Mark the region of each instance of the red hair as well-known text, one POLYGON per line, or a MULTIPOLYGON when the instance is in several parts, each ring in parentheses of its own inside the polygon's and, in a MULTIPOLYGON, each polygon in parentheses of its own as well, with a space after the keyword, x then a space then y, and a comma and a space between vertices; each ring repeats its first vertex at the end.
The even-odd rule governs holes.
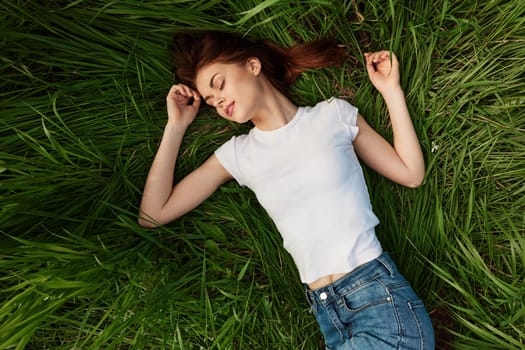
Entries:
POLYGON ((301 73, 309 69, 319 68, 342 64, 347 56, 345 48, 332 39, 319 39, 302 44, 298 44, 288 48, 283 48, 267 40, 253 41, 235 34, 218 31, 208 31, 206 32, 193 32, 179 33, 175 35, 173 43, 170 48, 170 53, 175 69, 175 74, 179 82, 183 83, 195 89, 195 81, 198 70, 208 64, 217 62, 224 63, 244 63, 251 57, 257 57, 261 62, 263 75, 282 93, 288 96, 288 90, 301 73))

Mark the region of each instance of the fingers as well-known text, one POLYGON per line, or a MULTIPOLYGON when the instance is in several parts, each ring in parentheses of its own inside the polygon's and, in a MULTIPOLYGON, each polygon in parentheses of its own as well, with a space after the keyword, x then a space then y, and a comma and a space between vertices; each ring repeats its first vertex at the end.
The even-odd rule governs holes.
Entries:
POLYGON ((168 121, 180 125, 188 126, 192 123, 196 116, 200 107, 201 97, 198 92, 183 84, 175 84, 170 89, 166 97, 167 110, 168 116, 168 121))
POLYGON ((380 51, 371 53, 368 52, 364 54, 365 56, 366 61, 367 65, 367 69, 372 68, 374 68, 373 71, 377 71, 377 66, 384 62, 388 62, 392 61, 392 65, 397 65, 397 59, 394 53, 386 50, 382 50, 384 51, 380 51))
POLYGON ((394 53, 384 50, 381 51, 364 54, 366 62, 366 68, 370 80, 376 89, 383 95, 392 88, 396 88, 399 84, 399 63, 394 53))
POLYGON ((170 89, 167 96, 168 99, 173 99, 177 101, 187 101, 191 98, 192 98, 196 101, 200 101, 201 97, 199 93, 198 92, 183 84, 174 84, 170 89))
POLYGON ((365 53, 366 67, 368 73, 371 77, 376 70, 376 67, 374 63, 374 56, 370 53, 365 53))

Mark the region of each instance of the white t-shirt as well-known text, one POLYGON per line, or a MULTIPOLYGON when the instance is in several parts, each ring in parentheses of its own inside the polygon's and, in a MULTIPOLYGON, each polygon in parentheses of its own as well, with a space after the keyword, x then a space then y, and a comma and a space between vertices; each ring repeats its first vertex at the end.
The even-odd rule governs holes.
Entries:
POLYGON ((252 190, 275 223, 283 239, 284 246, 296 263, 302 282, 309 283, 329 274, 349 272, 358 266, 375 258, 383 252, 373 228, 380 222, 372 210, 363 173, 352 144, 358 132, 357 121, 357 109, 344 100, 333 98, 311 107, 299 107, 295 116, 289 123, 278 129, 266 132, 253 127, 248 134, 233 137, 219 148, 215 153, 219 161, 241 186, 246 186, 252 190))

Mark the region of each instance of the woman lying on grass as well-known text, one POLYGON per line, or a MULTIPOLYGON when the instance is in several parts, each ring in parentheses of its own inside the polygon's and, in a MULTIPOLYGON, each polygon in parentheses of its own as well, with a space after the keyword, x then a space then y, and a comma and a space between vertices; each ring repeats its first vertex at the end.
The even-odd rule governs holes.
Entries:
POLYGON ((297 107, 288 96, 288 88, 304 70, 343 63, 346 51, 332 40, 319 40, 285 49, 266 41, 254 42, 228 33, 208 32, 177 35, 172 54, 179 83, 170 89, 167 98, 168 119, 160 146, 148 175, 141 204, 140 225, 151 228, 175 220, 200 204, 222 184, 232 179, 254 191, 259 201, 274 221, 283 238, 285 247, 293 257, 306 290, 308 299, 323 334, 328 349, 431 349, 435 346, 432 324, 423 304, 378 241, 373 228, 379 223, 372 210, 363 174, 357 156, 369 166, 393 181, 409 187, 417 187, 424 177, 424 160, 399 81, 399 71, 397 58, 386 51, 365 54, 366 66, 371 81, 384 98, 388 107, 394 138, 393 147, 369 126, 354 106, 341 99, 331 98, 312 107, 297 107), (220 147, 208 160, 173 187, 172 183, 176 160, 185 131, 197 115, 201 101, 213 106, 221 117, 239 123, 252 122, 254 126, 248 134, 234 137, 220 147))

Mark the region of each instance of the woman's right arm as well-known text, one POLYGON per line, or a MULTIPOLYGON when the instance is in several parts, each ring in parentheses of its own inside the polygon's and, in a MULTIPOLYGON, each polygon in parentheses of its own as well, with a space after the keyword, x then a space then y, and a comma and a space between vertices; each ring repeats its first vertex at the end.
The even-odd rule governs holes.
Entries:
POLYGON ((173 175, 177 158, 182 140, 187 128, 194 120, 200 105, 200 97, 198 93, 183 84, 173 85, 167 97, 168 121, 164 130, 162 140, 148 175, 146 182, 140 207, 139 224, 144 227, 155 227, 172 221, 196 207, 212 194, 220 185, 232 178, 214 155, 173 187, 173 175), (192 104, 187 105, 191 98, 195 99, 192 104))

